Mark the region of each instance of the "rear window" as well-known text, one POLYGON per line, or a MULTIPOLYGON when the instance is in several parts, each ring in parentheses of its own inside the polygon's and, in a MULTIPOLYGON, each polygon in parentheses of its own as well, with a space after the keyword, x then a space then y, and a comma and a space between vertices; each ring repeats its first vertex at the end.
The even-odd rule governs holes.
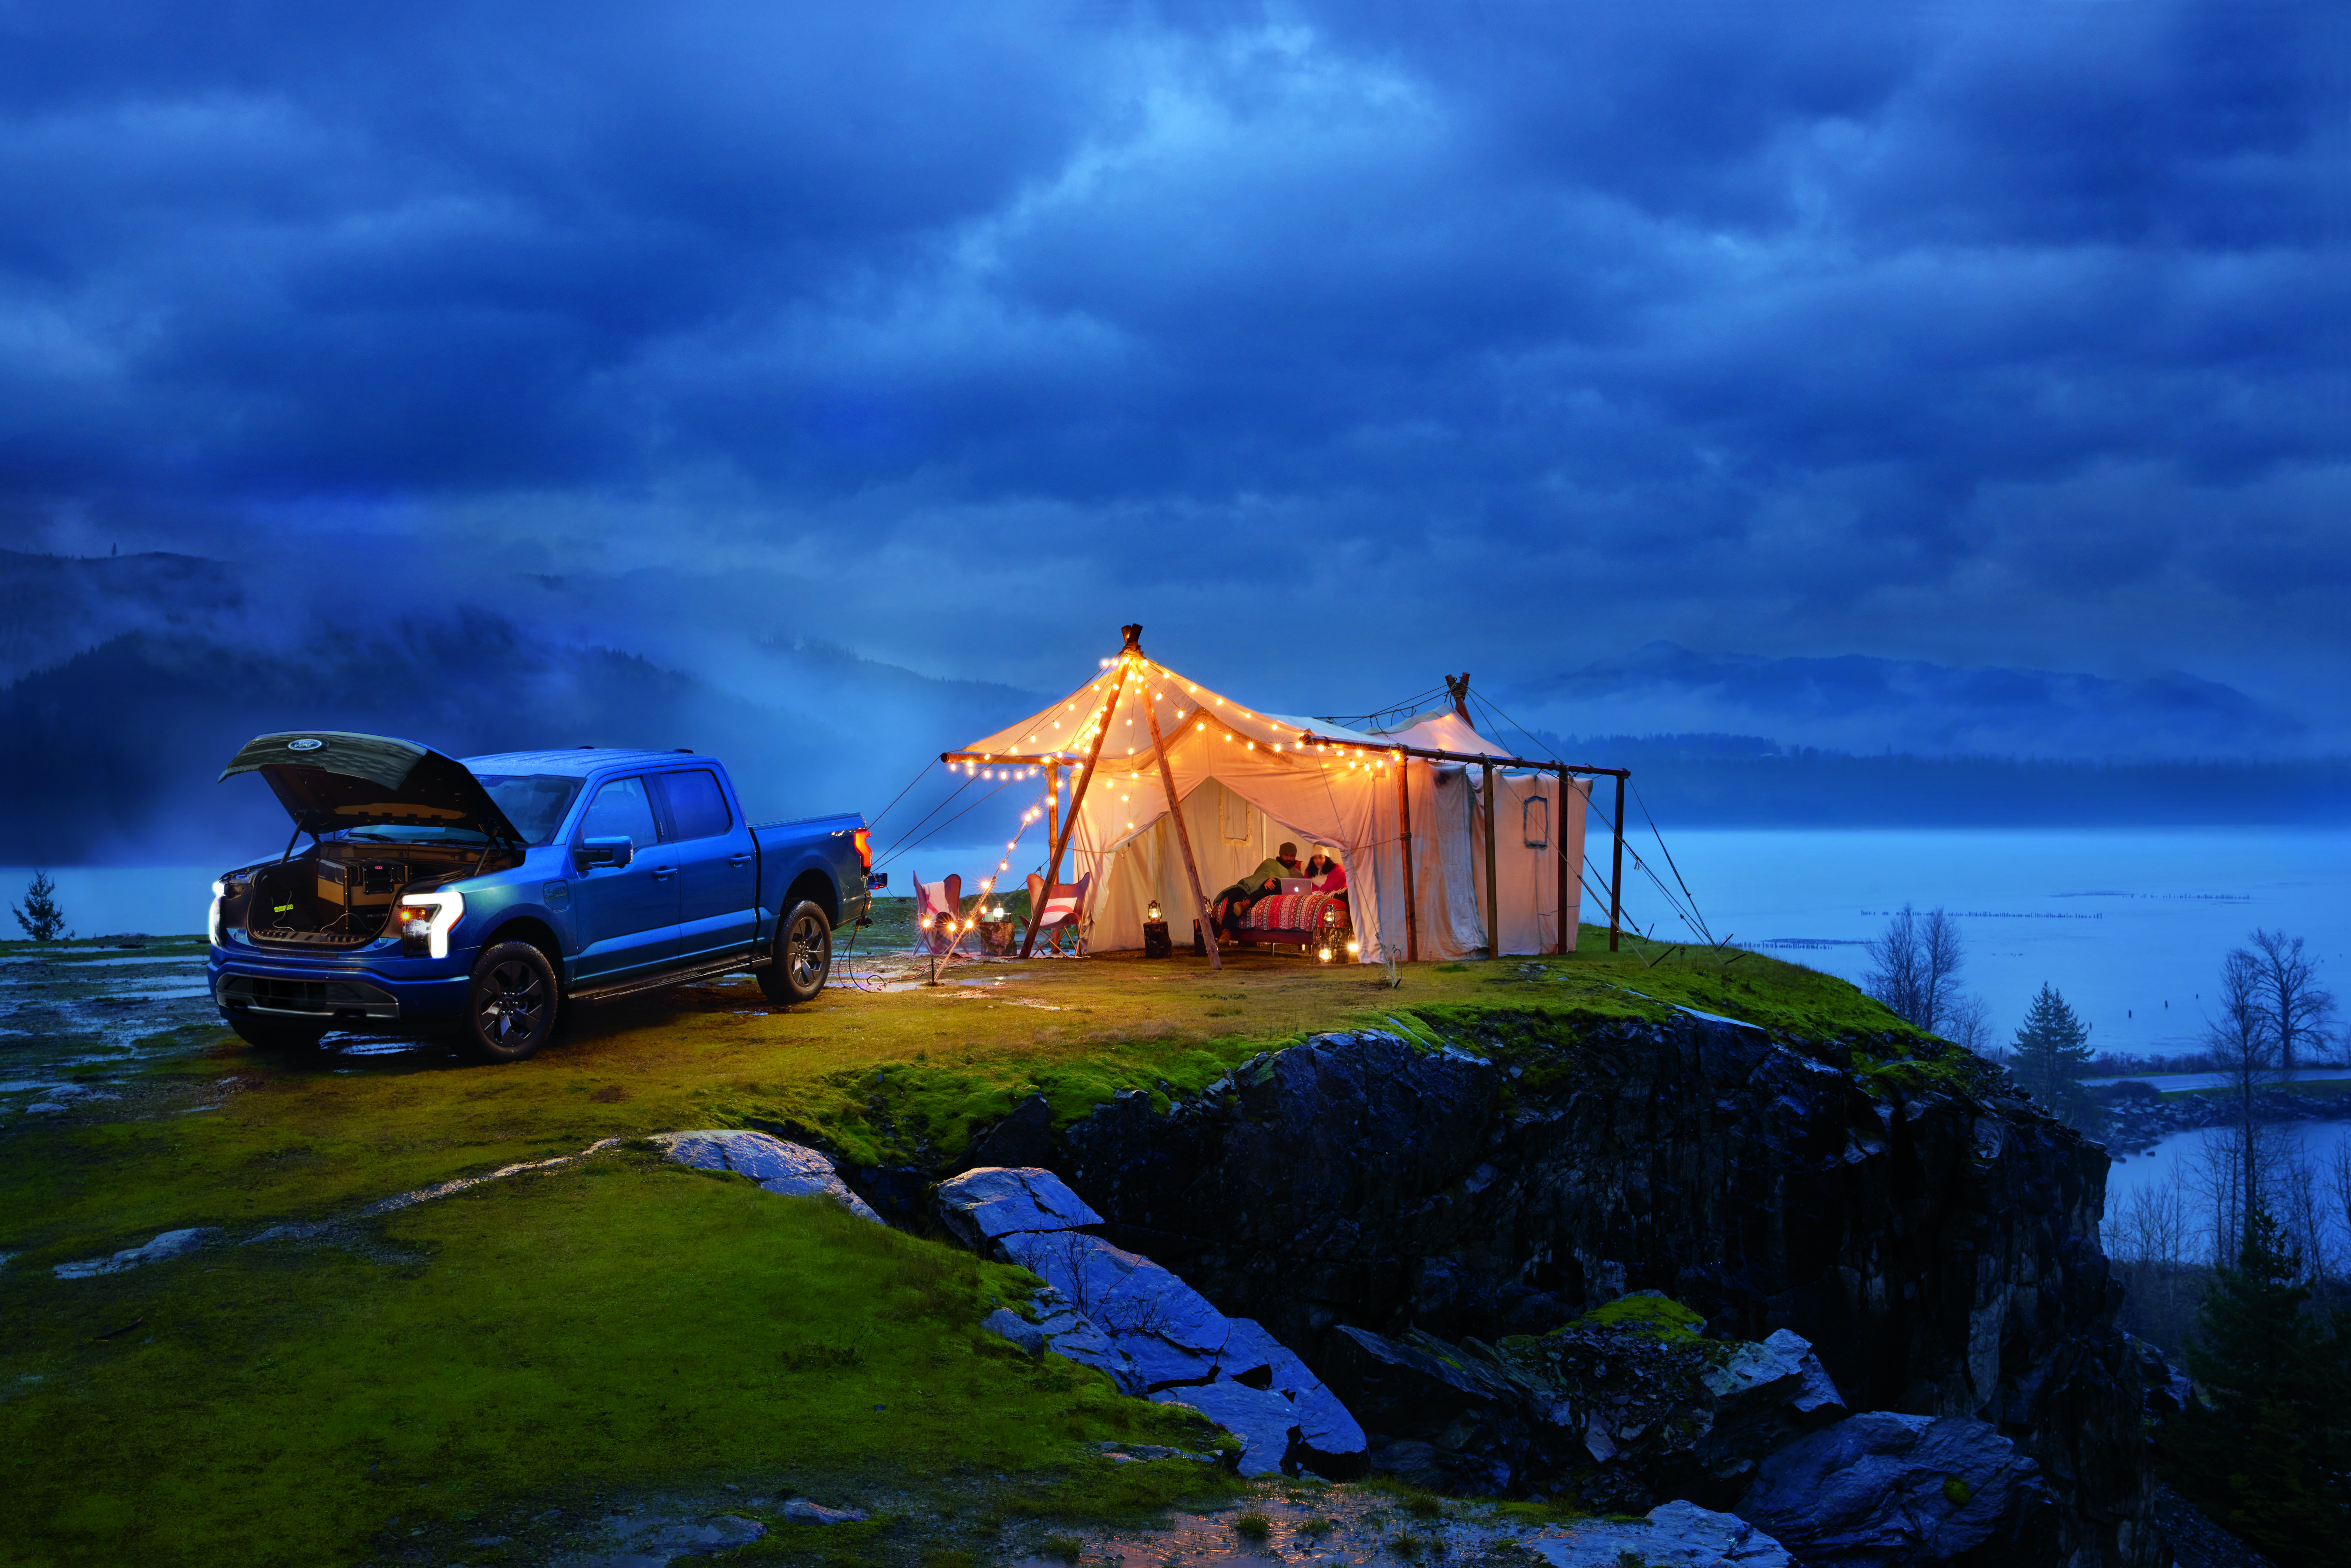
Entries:
POLYGON ((496 804, 530 845, 549 843, 582 784, 579 779, 552 775, 481 775, 478 779, 496 804))
POLYGON ((703 769, 657 775, 677 838, 684 841, 725 835, 734 825, 724 795, 713 772, 703 769))

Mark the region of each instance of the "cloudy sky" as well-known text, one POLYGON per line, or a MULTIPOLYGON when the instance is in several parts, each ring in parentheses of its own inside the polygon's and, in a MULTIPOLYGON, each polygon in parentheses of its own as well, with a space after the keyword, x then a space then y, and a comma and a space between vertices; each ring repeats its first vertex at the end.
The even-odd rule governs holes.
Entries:
POLYGON ((553 573, 597 580, 599 613, 677 627, 717 612, 925 670, 1059 690, 1140 619, 1156 653, 1227 683, 1269 669, 1369 706, 1466 665, 1530 678, 1670 638, 1706 652, 2022 664, 2137 679, 2179 669, 2301 712, 2344 716, 2351 685, 2346 10, 2321 0, 1655 4, 785 5, 705 1, 366 5, 0 3, 0 546, 72 552, 165 549, 312 568, 365 591, 392 579, 491 593, 553 573))

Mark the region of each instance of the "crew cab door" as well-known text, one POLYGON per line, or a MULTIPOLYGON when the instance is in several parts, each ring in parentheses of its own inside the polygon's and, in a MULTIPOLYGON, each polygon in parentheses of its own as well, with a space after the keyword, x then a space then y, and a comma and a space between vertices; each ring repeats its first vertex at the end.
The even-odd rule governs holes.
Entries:
POLYGON ((728 795, 713 768, 698 767, 653 775, 677 858, 680 906, 677 950, 682 959, 748 953, 758 922, 757 852, 750 829, 731 807, 728 795))
POLYGON ((571 894, 580 945, 573 967, 576 982, 624 978, 675 959, 679 905, 678 858, 674 846, 663 842, 646 777, 636 776, 608 780, 597 788, 572 843, 576 875, 571 894), (584 840, 624 836, 632 841, 632 857, 626 866, 581 864, 581 845, 584 840))

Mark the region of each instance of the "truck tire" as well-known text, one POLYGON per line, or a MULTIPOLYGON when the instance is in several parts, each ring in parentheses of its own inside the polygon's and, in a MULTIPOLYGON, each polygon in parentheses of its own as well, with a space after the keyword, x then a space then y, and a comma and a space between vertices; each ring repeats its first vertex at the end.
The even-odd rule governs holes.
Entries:
POLYGON ((831 946, 831 924, 820 906, 805 899, 789 907, 780 924, 769 964, 756 972, 762 991, 770 1002, 782 1007, 811 1000, 822 988, 829 975, 831 946))
POLYGON ((559 1008, 559 989, 552 966, 538 947, 527 942, 507 940, 486 948, 475 964, 467 990, 460 1036, 465 1045, 479 1057, 496 1061, 517 1061, 530 1056, 554 1036, 559 1008))
POLYGON ((292 1052, 315 1051, 320 1047, 327 1026, 256 1019, 243 1013, 230 1012, 225 1017, 226 1024, 238 1037, 257 1049, 292 1052))

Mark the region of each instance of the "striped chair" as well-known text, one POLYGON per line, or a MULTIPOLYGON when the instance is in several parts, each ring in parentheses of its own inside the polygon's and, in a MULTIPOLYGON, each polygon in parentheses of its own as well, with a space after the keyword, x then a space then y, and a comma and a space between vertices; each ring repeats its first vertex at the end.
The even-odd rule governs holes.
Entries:
POLYGON ((953 945, 956 923, 960 919, 960 874, 952 874, 938 883, 924 883, 916 873, 913 877, 915 893, 916 952, 943 954, 953 945))
POLYGON ((1040 935, 1051 931, 1051 949, 1058 953, 1064 931, 1071 936, 1073 954, 1084 950, 1086 924, 1090 915, 1088 898, 1092 875, 1091 872, 1073 884, 1055 884, 1048 894, 1042 876, 1032 873, 1026 878, 1033 911, 1041 907, 1044 914, 1037 927, 1040 935))

